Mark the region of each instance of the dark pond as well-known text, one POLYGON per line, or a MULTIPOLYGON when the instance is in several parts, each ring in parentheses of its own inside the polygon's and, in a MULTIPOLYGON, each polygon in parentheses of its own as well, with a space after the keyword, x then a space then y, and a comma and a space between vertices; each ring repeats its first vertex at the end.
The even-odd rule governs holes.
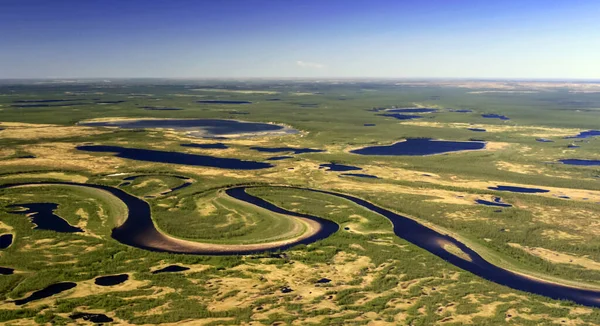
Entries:
POLYGON ((128 280, 129 276, 128 274, 117 274, 119 275, 114 275, 102 276, 95 279, 95 284, 101 286, 111 286, 120 284, 128 280))
POLYGON ((388 114, 377 114, 378 116, 391 117, 400 120, 405 120, 418 119, 423 117, 421 116, 415 115, 411 115, 396 113, 392 113, 388 114))
POLYGON ((245 122, 235 120, 213 119, 142 119, 138 120, 120 120, 96 122, 82 122, 78 125, 97 127, 117 127, 127 129, 165 128, 170 129, 179 129, 189 131, 201 131, 206 132, 206 136, 228 135, 232 134, 277 131, 284 130, 283 126, 265 123, 245 122))
POLYGON ((476 128, 468 128, 468 130, 476 132, 486 132, 486 129, 476 128))
POLYGON ((14 273, 14 269, 5 267, 0 267, 0 275, 10 275, 14 273))
POLYGON ((14 301, 15 305, 22 305, 28 303, 32 301, 38 300, 49 297, 56 294, 69 290, 76 287, 77 283, 67 282, 53 284, 41 290, 35 291, 29 296, 25 298, 14 301))
POLYGON ((292 289, 288 287, 282 287, 281 290, 282 293, 288 293, 293 292, 293 289, 292 289))
POLYGON ((363 169, 358 167, 352 166, 339 164, 333 163, 329 163, 325 164, 320 164, 319 168, 326 168, 326 171, 334 171, 338 172, 353 171, 361 170, 363 169))
POLYGON ((553 140, 542 138, 537 138, 536 141, 541 142, 554 142, 553 140))
POLYGON ((377 146, 370 146, 350 151, 351 153, 363 155, 373 155, 394 156, 398 155, 417 156, 429 155, 468 150, 479 150, 485 148, 485 142, 465 141, 455 141, 435 140, 423 138, 412 138, 404 141, 395 143, 391 145, 377 146))
POLYGON ((4 234, 0 235, 0 249, 5 249, 9 247, 12 243, 13 239, 13 234, 4 234))
POLYGON ((72 226, 64 219, 54 213, 58 206, 56 203, 31 203, 29 204, 17 204, 6 206, 10 208, 16 208, 21 207, 26 209, 22 211, 13 211, 10 213, 28 215, 31 222, 35 224, 34 229, 46 230, 50 230, 64 233, 83 232, 83 230, 77 227, 72 226))
POLYGON ((484 118, 493 118, 503 120, 509 120, 509 118, 503 115, 495 114, 482 114, 481 116, 484 118))
POLYGON ((266 99, 266 101, 279 101, 282 99, 277 98, 274 98, 270 99, 266 99))
POLYGON ((172 111, 183 110, 182 108, 164 107, 163 107, 144 106, 140 108, 142 108, 146 110, 150 110, 165 111, 172 111))
POLYGON ((368 126, 366 127, 375 126, 377 125, 373 123, 366 123, 362 126, 368 126))
POLYGON ((284 147, 250 147, 250 149, 255 150, 261 152, 272 153, 289 152, 294 154, 313 153, 325 152, 324 150, 308 148, 304 148, 284 147))
POLYGON ((161 151, 144 149, 130 148, 115 146, 89 145, 75 147, 79 150, 92 152, 111 153, 116 153, 115 156, 118 157, 142 161, 196 166, 214 167, 227 169, 246 170, 253 170, 273 167, 273 165, 268 163, 252 161, 247 161, 231 158, 222 158, 205 155, 190 154, 186 153, 161 151))
POLYGON ((501 191, 505 191, 519 193, 546 193, 550 191, 548 190, 536 188, 530 188, 511 186, 505 186, 499 185, 496 187, 488 187, 488 189, 492 190, 501 191))
POLYGON ((286 159, 293 158, 293 156, 275 156, 273 157, 267 158, 267 161, 277 161, 286 159))
POLYGON ((568 165, 588 166, 596 166, 600 165, 600 160, 594 160, 576 159, 561 159, 563 160, 558 160, 562 163, 568 165))
POLYGON ((377 179, 380 178, 374 175, 365 174, 355 173, 343 173, 339 176, 348 176, 355 177, 366 178, 377 179))
POLYGON ((578 135, 565 137, 565 139, 582 138, 586 138, 600 136, 600 130, 587 130, 589 131, 584 131, 579 133, 578 135))
POLYGON ((109 323, 114 321, 113 319, 103 314, 91 313, 86 313, 78 312, 70 315, 69 318, 75 320, 80 319, 94 323, 109 323))
POLYGON ((430 113, 439 111, 437 109, 429 108, 392 108, 394 109, 389 109, 385 111, 387 112, 400 113, 430 113))
POLYGON ((226 100, 200 100, 195 102, 203 104, 250 104, 253 102, 246 101, 226 100))
POLYGON ((472 110, 468 109, 450 109, 447 111, 451 112, 460 113, 469 113, 473 112, 472 110))
POLYGON ((512 207, 512 205, 507 203, 502 202, 502 199, 499 197, 495 197, 493 201, 489 201, 481 199, 478 199, 475 201, 476 203, 488 206, 501 207, 512 207))
POLYGON ((316 283, 321 284, 330 283, 331 281, 330 279, 326 278, 322 278, 317 281, 316 282, 316 283))
POLYGON ((171 265, 161 269, 153 271, 152 274, 168 273, 173 272, 180 272, 185 271, 190 269, 191 268, 177 265, 171 265))
POLYGON ((199 144, 192 143, 188 144, 180 144, 180 146, 187 147, 195 148, 208 149, 225 149, 229 148, 228 146, 222 143, 204 144, 199 144))
POLYGON ((572 144, 570 144, 566 147, 569 148, 579 148, 580 146, 572 144))
POLYGON ((558 198, 565 199, 570 199, 570 197, 569 196, 561 195, 559 196, 558 197, 558 198))

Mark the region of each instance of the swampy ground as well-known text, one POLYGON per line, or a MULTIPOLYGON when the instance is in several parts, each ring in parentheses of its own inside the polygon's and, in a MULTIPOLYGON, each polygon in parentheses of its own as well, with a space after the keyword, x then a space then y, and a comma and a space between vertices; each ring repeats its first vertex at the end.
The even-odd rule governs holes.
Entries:
MULTIPOLYGON (((112 229, 122 224, 128 208, 114 196, 101 190, 67 185, 34 185, 0 189, 0 234, 13 234, 12 243, 0 252, 0 267, 15 269, 11 275, 0 275, 0 322, 8 324, 87 323, 76 314, 103 314, 116 324, 297 325, 349 324, 354 325, 541 325, 600 325, 600 309, 534 295, 496 284, 465 271, 395 236, 388 219, 339 198, 307 191, 272 186, 287 185, 347 193, 412 218, 433 229, 453 236, 498 266, 530 276, 582 288, 600 289, 600 167, 561 164, 562 159, 600 160, 600 138, 568 138, 600 127, 600 84, 469 82, 430 82, 355 81, 339 82, 279 81, 220 82, 143 80, 66 84, 0 84, 0 184, 64 181, 114 186, 149 203, 155 228, 172 237, 216 246, 292 241, 314 230, 313 224, 252 206, 228 196, 224 190, 235 185, 256 185, 249 192, 285 209, 317 216, 339 223, 340 229, 328 238, 282 251, 232 256, 202 256, 149 251, 122 244, 111 237, 112 229), (299 132, 287 134, 228 135, 214 140, 186 130, 104 128, 81 126, 77 122, 118 118, 193 119, 232 119, 283 125, 299 132), (236 169, 135 160, 110 153, 78 150, 79 146, 95 145, 131 148, 269 163, 270 168, 236 169), (392 156, 358 155, 350 152, 368 146, 385 146, 413 138, 487 142, 483 149, 422 156, 392 156), (63 233, 36 228, 25 214, 15 214, 14 204, 57 203, 55 214, 84 232, 63 233), (60 282, 75 282, 73 288, 19 306, 12 302, 60 282), (354 172, 378 178, 353 177, 318 167, 331 163, 361 168, 354 172), (392 108, 431 108, 406 112, 421 118, 402 120, 381 114, 392 108), (108 287, 95 284, 96 277, 127 274, 126 281, 108 287), (523 193, 490 190, 497 185, 543 189, 549 192, 523 193), (497 196, 513 207, 494 207, 477 204, 477 200, 493 201, 497 196), (255 147, 294 148, 287 152, 256 151, 255 147), (188 268, 171 272, 152 273, 171 265, 188 268), (295 153, 300 148, 320 149, 324 152, 295 153), (181 110, 146 110, 147 106, 181 110), (483 118, 491 113, 508 119, 483 118), (293 158, 268 161, 275 155, 293 158)), ((448 246, 450 254, 465 255, 458 247, 448 246)))

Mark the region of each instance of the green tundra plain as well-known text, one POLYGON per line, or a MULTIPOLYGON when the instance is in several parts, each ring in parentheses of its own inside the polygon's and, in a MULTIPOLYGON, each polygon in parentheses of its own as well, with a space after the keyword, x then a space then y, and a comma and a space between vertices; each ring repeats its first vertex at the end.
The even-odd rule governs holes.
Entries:
MULTIPOLYGON (((458 81, 322 80, 246 81, 116 80, 68 83, 3 81, 0 85, 0 234, 13 234, 12 245, 0 250, 0 266, 15 270, 11 275, 0 275, 0 323, 11 325, 92 323, 70 317, 77 313, 105 314, 114 324, 267 325, 541 325, 600 325, 600 309, 546 297, 502 286, 466 271, 395 235, 389 219, 341 198, 299 189, 308 188, 350 194, 400 214, 464 243, 494 265, 535 278, 600 292, 600 168, 559 163, 561 159, 600 160, 600 138, 568 138, 600 127, 600 83, 458 81), (128 209, 120 200, 106 191, 78 186, 73 183, 113 186, 149 203, 155 229, 174 238, 215 246, 259 245, 294 240, 315 230, 312 223, 250 205, 225 194, 227 188, 250 185, 248 192, 281 208, 337 222, 339 230, 325 239, 279 251, 238 255, 201 255, 158 252, 126 245, 111 237, 112 230, 122 224, 128 209), (286 125, 298 133, 246 135, 216 139, 196 137, 185 130, 152 128, 132 129, 81 126, 79 121, 121 119, 230 119, 286 125), (78 146, 90 144, 193 154, 271 163, 272 168, 245 170, 134 160, 110 153, 78 150, 78 146), (379 156, 350 154, 350 150, 373 145, 386 145, 412 138, 486 142, 485 149, 424 156, 379 156), (39 229, 11 204, 57 203, 55 214, 84 232, 64 233, 39 229), (71 289, 18 306, 13 302, 60 281, 76 283, 71 289), (405 120, 379 115, 392 108, 436 108, 431 113, 410 113, 422 118, 405 120), (350 176, 318 167, 326 162, 361 167, 356 173, 372 175, 378 178, 350 176), (319 148, 322 152, 296 154, 259 152, 251 147, 319 148), (112 286, 99 286, 94 281, 97 277, 127 273, 128 281, 112 286), (500 185, 547 189, 545 193, 512 193, 487 189, 500 185), (478 204, 476 200, 493 201, 497 196, 513 207, 495 207, 478 204), (172 264, 189 268, 183 272, 151 273, 172 264), (185 147, 180 144, 217 144, 227 145, 226 149, 185 147), (247 104, 197 103, 203 100, 252 102, 247 104), (483 118, 485 113, 503 115, 510 119, 483 118), (74 184, 31 184, 38 182, 69 182, 74 184), (280 155, 293 156, 284 160, 267 160, 280 155), (2 187, 11 184, 30 184, 26 186, 2 187)), ((457 256, 465 255, 460 248, 449 244, 445 249, 457 256)))

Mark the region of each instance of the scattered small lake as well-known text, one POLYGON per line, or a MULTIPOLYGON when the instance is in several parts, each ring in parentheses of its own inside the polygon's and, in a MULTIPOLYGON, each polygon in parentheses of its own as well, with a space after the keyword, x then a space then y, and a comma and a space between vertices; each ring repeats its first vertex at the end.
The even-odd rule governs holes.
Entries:
POLYGON ((109 317, 104 314, 94 313, 86 313, 78 312, 70 315, 69 318, 73 320, 81 319, 85 321, 89 321, 90 322, 99 324, 104 323, 109 323, 114 321, 113 319, 109 317))
POLYGON ((177 265, 171 265, 161 269, 153 271, 152 274, 168 273, 173 272, 180 272, 185 271, 190 269, 191 268, 177 265))
POLYGON ((203 137, 217 137, 225 135, 271 132, 280 132, 293 133, 298 131, 279 125, 274 124, 221 119, 149 119, 127 120, 120 120, 116 119, 109 121, 85 122, 78 123, 78 125, 94 127, 117 127, 125 129, 151 129, 156 128, 173 129, 196 132, 191 135, 203 137))
POLYGON ((319 168, 326 168, 326 171, 333 171, 338 172, 353 171, 362 170, 362 168, 354 166, 338 164, 334 163, 327 163, 325 164, 320 164, 319 168))
POLYGON ((394 109, 389 109, 385 111, 387 112, 400 113, 431 113, 439 111, 437 109, 429 108, 392 108, 394 109))
POLYGON ((318 284, 323 284, 330 283, 331 281, 330 279, 326 278, 322 278, 317 281, 315 282, 318 284))
POLYGON ((33 301, 38 300, 49 297, 62 292, 75 288, 77 284, 70 282, 63 282, 59 283, 53 284, 41 290, 36 291, 26 298, 20 299, 14 301, 15 305, 22 305, 33 301))
POLYGON ((550 142, 554 142, 553 140, 542 138, 537 138, 536 141, 539 142, 543 142, 545 143, 550 142))
POLYGON ((546 193, 550 191, 548 190, 536 188, 531 188, 512 186, 507 186, 499 185, 496 187, 488 187, 488 189, 498 191, 503 191, 519 193, 546 193))
POLYGON ((600 165, 600 160, 595 160, 577 159, 561 159, 563 160, 558 160, 562 163, 568 165, 587 166, 596 166, 600 165))
POLYGON ((118 104, 126 102, 127 101, 121 100, 118 100, 114 101, 98 101, 94 103, 102 105, 113 104, 118 104))
POLYGON ((126 274, 119 274, 117 275, 111 275, 98 277, 96 278, 94 283, 97 285, 102 286, 112 286, 120 284, 128 280, 130 275, 126 274))
POLYGON ((396 113, 391 113, 389 114, 377 114, 378 116, 391 117, 400 120, 409 120, 423 118, 422 116, 415 115, 411 115, 396 113))
POLYGON ((339 176, 361 177, 359 178, 379 179, 380 178, 374 175, 367 174, 353 173, 343 173, 339 176))
POLYGON ((14 269, 5 267, 0 267, 0 275, 10 275, 14 273, 14 269))
POLYGON ((375 146, 366 147, 350 151, 352 153, 362 155, 402 156, 420 156, 438 154, 461 151, 474 150, 479 150, 485 148, 485 142, 473 141, 455 141, 435 140, 423 138, 413 138, 398 142, 391 145, 375 146))
POLYGON ((83 230, 77 227, 71 225, 64 219, 54 213, 58 206, 58 204, 52 203, 32 203, 28 204, 17 204, 6 206, 10 208, 26 208, 22 211, 13 211, 10 213, 17 214, 28 215, 31 222, 35 225, 34 229, 47 230, 64 233, 84 232, 83 230))
POLYGON ((9 234, 4 234, 0 235, 0 249, 5 249, 9 247, 12 244, 13 240, 13 234, 9 234))
POLYGON ((76 146, 78 150, 84 151, 106 153, 115 153, 116 157, 131 159, 141 161, 163 163, 184 165, 212 167, 239 170, 254 170, 274 167, 269 163, 242 160, 231 158, 222 158, 205 155, 201 155, 184 153, 132 148, 128 148, 116 146, 90 145, 76 146))
POLYGON ((200 100, 195 102, 202 104, 233 104, 237 105, 242 104, 252 104, 252 102, 248 101, 227 100, 226 100, 200 100))
POLYGON ((584 131, 579 133, 578 135, 565 137, 565 139, 584 138, 588 138, 593 137, 600 136, 600 130, 587 130, 589 131, 584 131))
POLYGON ((293 158, 293 156, 287 156, 283 155, 285 156, 276 156, 268 158, 267 157, 267 161, 277 161, 287 159, 293 158))
POLYGON ((493 201, 489 201, 481 199, 479 199, 475 200, 476 203, 488 206, 499 207, 512 207, 512 205, 507 203, 502 202, 502 199, 499 197, 495 197, 493 201))
POLYGON ((74 106, 78 106, 92 104, 90 103, 69 103, 49 104, 45 104, 40 103, 36 104, 12 104, 11 107, 22 108, 30 108, 51 107, 57 107, 74 106))
POLYGON ((191 143, 187 144, 180 144, 180 146, 185 147, 195 148, 208 149, 225 149, 229 148, 228 146, 222 143, 204 144, 200 144, 191 143))
POLYGON ((261 152, 272 153, 289 152, 295 154, 312 153, 316 153, 325 152, 324 150, 308 148, 304 148, 284 147, 250 147, 250 149, 255 150, 261 152))
POLYGON ((572 144, 570 144, 566 146, 568 147, 566 148, 580 148, 580 146, 572 144))
POLYGON ((503 115, 497 114, 482 114, 481 116, 484 118, 488 118, 504 120, 510 120, 509 118, 503 115))
POLYGON ((363 126, 367 127, 376 126, 376 124, 372 123, 365 123, 363 126))
POLYGON ((447 111, 457 113, 469 113, 473 112, 473 110, 467 109, 450 109, 447 111))
POLYGON ((476 132, 486 132, 486 129, 478 128, 468 128, 468 130, 476 132))

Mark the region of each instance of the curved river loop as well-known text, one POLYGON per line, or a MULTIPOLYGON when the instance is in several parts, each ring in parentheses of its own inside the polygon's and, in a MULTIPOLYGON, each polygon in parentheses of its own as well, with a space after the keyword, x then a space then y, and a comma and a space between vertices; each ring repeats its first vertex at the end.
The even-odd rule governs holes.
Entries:
MULTIPOLYGON (((236 186, 224 190, 228 196, 244 202, 273 212, 298 218, 309 224, 318 225, 309 235, 291 240, 251 245, 220 245, 201 243, 174 238, 157 230, 152 219, 150 206, 147 202, 120 189, 110 186, 69 182, 35 182, 0 185, 0 189, 36 185, 44 186, 53 185, 79 186, 106 191, 120 199, 128 208, 127 219, 119 226, 114 228, 111 235, 116 240, 124 244, 146 250, 176 253, 208 255, 241 255, 278 250, 283 250, 299 244, 309 244, 328 237, 339 230, 339 226, 332 221, 311 215, 290 211, 272 204, 258 197, 249 194, 245 190, 254 186, 236 186)), ((397 236, 443 259, 453 265, 485 279, 511 288, 560 300, 569 300, 582 305, 600 307, 600 291, 569 286, 550 282, 514 272, 492 264, 466 245, 451 236, 443 234, 425 226, 414 220, 354 196, 342 193, 308 188, 280 186, 269 186, 267 187, 292 188, 342 198, 389 219, 397 236), (448 245, 455 245, 469 257, 460 257, 451 253, 443 248, 448 245)))

